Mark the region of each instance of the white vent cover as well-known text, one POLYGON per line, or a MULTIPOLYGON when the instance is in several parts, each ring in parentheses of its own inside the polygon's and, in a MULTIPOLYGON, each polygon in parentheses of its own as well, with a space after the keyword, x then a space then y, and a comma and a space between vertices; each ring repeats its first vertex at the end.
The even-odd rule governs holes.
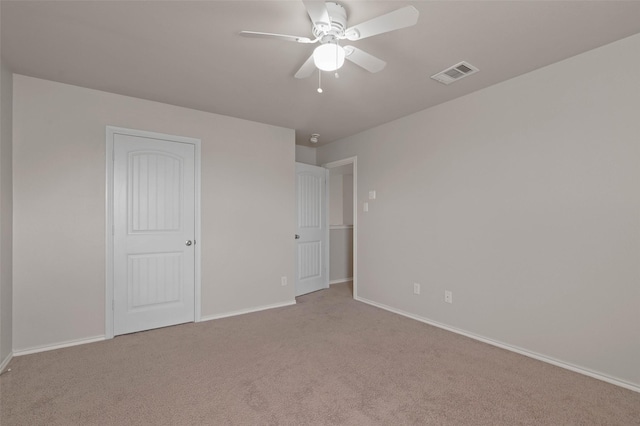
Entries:
POLYGON ((463 61, 430 77, 439 82, 447 85, 451 83, 474 73, 478 72, 479 69, 468 63, 463 61))

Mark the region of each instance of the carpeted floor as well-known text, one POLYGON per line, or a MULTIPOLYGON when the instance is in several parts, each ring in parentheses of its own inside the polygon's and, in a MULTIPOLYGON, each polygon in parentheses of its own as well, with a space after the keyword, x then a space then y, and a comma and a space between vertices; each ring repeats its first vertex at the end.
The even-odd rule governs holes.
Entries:
POLYGON ((113 340, 14 358, 10 364, 11 371, 0 376, 0 424, 7 425, 326 425, 330 424, 363 425, 640 425, 640 394, 515 354, 354 301, 347 285, 334 285, 329 289, 298 298, 298 305, 225 319, 183 325, 118 337, 113 340))

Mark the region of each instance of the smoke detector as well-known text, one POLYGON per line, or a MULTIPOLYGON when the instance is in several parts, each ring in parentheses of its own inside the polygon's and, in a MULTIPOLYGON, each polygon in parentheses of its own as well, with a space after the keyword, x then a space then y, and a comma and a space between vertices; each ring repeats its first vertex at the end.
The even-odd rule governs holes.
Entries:
POLYGON ((310 138, 310 142, 316 144, 314 143, 318 143, 320 135, 316 133, 313 133, 310 138))
POLYGON ((446 85, 453 83, 453 82, 479 71, 476 67, 468 63, 463 61, 436 74, 430 77, 437 81, 446 85))

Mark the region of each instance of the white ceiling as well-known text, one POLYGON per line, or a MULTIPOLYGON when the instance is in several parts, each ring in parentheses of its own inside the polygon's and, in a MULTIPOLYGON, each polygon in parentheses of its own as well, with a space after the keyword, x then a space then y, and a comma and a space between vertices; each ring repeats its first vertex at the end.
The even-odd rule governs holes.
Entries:
POLYGON ((373 75, 349 62, 340 71, 340 79, 323 74, 324 94, 317 94, 317 75, 301 81, 292 77, 313 50, 313 46, 276 40, 244 38, 237 34, 243 30, 310 36, 310 21, 301 1, 1 1, 1 54, 17 73, 295 129, 297 144, 309 145, 310 133, 321 133, 319 146, 480 89, 630 35, 640 33, 640 1, 340 1, 348 11, 350 26, 412 3, 421 13, 416 26, 352 43, 388 62, 386 69, 373 75), (479 68, 480 72, 445 87, 428 77, 463 60, 479 68))

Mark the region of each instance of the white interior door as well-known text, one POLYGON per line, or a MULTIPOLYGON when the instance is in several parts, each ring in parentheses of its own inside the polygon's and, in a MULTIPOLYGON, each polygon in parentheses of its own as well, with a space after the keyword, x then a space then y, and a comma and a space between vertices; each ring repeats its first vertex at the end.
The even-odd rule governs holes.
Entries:
POLYGON ((296 296, 319 290, 328 287, 327 258, 328 249, 326 192, 327 170, 323 168, 300 163, 296 163, 297 224, 296 265, 296 278, 295 282, 296 296))
POLYGON ((195 283, 195 148, 193 144, 115 133, 113 141, 114 168, 113 175, 113 297, 113 323, 115 335, 123 334, 194 321, 195 283))

